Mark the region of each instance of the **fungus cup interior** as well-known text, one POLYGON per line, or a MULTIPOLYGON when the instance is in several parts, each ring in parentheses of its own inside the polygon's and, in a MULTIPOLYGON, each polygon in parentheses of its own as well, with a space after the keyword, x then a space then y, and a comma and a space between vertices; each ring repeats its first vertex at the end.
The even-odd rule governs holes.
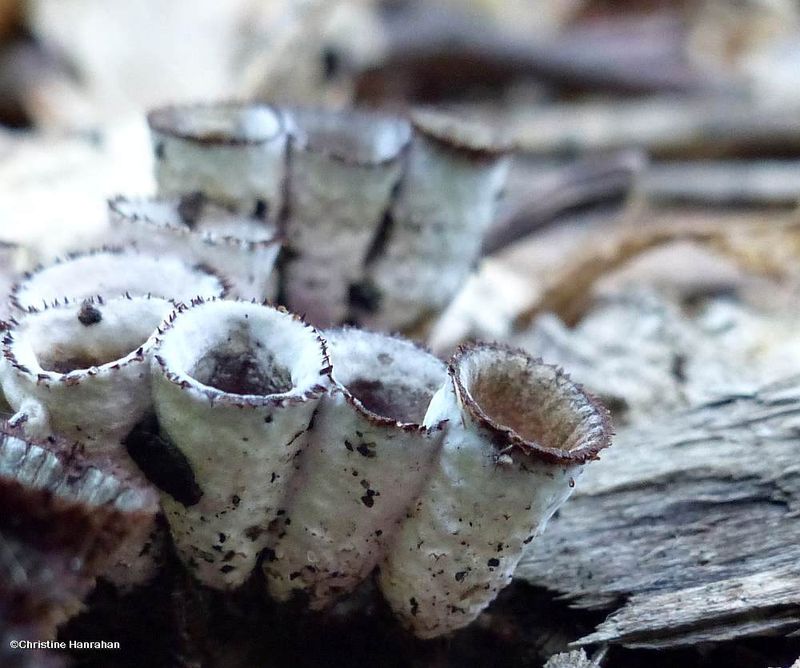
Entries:
POLYGON ((24 309, 29 307, 38 308, 52 304, 57 299, 67 298, 77 300, 99 296, 112 298, 128 293, 132 295, 152 295, 160 297, 187 300, 196 295, 219 296, 224 290, 224 285, 218 277, 201 268, 190 266, 175 257, 157 257, 129 252, 102 251, 72 258, 49 266, 35 273, 19 285, 14 295, 17 305, 24 309))
POLYGON ((407 424, 421 424, 433 395, 446 380, 446 369, 444 364, 434 356, 407 341, 379 334, 353 329, 342 329, 326 332, 335 378, 370 412, 380 417, 407 424))
POLYGON ((322 381, 321 370, 327 366, 323 348, 315 331, 291 315, 270 307, 245 302, 211 301, 193 307, 179 314, 164 336, 160 354, 170 371, 191 379, 196 383, 226 394, 256 396, 299 394, 310 390, 322 381))
POLYGON ((318 110, 301 110, 292 111, 292 119, 295 133, 302 144, 312 151, 326 154, 347 161, 364 164, 376 164, 396 157, 409 140, 411 131, 409 125, 400 119, 376 114, 326 112, 318 110))
POLYGON ((18 362, 30 368, 62 374, 119 361, 143 346, 154 333, 171 308, 171 304, 165 300, 153 298, 121 298, 103 303, 89 302, 58 307, 26 315, 14 333, 14 353, 18 362))
POLYGON ((585 446, 589 425, 584 423, 591 416, 597 414, 584 393, 555 367, 537 361, 522 352, 492 347, 476 347, 458 356, 457 378, 468 399, 478 411, 480 418, 488 418, 493 426, 511 430, 530 445, 568 452, 578 450, 585 446))
POLYGON ((283 126, 279 113, 267 105, 229 105, 220 105, 180 107, 159 109, 150 114, 149 121, 152 128, 167 134, 172 134, 204 143, 260 143, 268 141, 280 134, 283 126))

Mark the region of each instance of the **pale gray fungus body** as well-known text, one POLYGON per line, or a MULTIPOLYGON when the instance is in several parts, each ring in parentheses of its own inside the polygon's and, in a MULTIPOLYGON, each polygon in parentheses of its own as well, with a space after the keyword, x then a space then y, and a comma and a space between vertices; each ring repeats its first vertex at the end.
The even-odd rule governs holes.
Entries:
POLYGON ((430 476, 380 569, 380 588, 395 613, 416 636, 426 638, 442 635, 471 623, 509 582, 526 545, 543 530, 547 521, 569 495, 585 463, 609 444, 610 428, 605 411, 555 367, 545 365, 522 352, 484 343, 460 349, 449 365, 449 381, 435 394, 425 419, 428 425, 448 419, 443 446, 432 467, 430 476))
POLYGON ((431 397, 445 379, 445 365, 434 356, 403 339, 347 328, 326 332, 336 385, 322 399, 309 434, 309 445, 298 460, 298 469, 271 560, 263 564, 270 593, 279 600, 287 600, 293 593, 304 592, 312 609, 324 608, 365 580, 383 557, 405 514, 421 489, 442 438, 442 424, 426 428, 421 423, 431 397))
POLYGON ((161 429, 187 461, 199 493, 188 501, 163 492, 162 503, 178 554, 198 580, 214 588, 231 589, 241 585, 253 569, 259 555, 269 543, 270 528, 280 516, 296 457, 306 444, 308 427, 320 397, 330 384, 330 369, 324 342, 315 330, 284 310, 248 302, 215 300, 195 302, 190 308, 180 309, 162 336, 152 364, 154 402, 161 429))

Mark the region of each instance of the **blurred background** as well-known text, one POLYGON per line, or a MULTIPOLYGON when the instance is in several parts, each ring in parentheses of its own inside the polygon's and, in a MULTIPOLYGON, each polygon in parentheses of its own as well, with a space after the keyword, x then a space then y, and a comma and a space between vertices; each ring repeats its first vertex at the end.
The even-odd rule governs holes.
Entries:
MULTIPOLYGON (((575 370, 588 358, 583 380, 611 401, 633 401, 602 390, 607 369, 597 370, 597 359, 617 359, 597 342, 619 338, 620 324, 608 331, 602 317, 584 334, 596 348, 588 354, 573 329, 603 297, 653 291, 714 350, 735 340, 758 381, 800 366, 795 338, 774 334, 795 332, 800 249, 796 211, 800 188, 800 5, 794 0, 339 0, 0 0, 0 239, 24 245, 26 265, 102 241, 108 196, 153 192, 150 145, 143 113, 154 105, 234 97, 339 108, 357 105, 396 111, 431 104, 481 121, 513 143, 516 153, 499 220, 485 242, 485 257, 464 290, 430 333, 429 344, 443 353, 470 336, 516 341, 575 370), (747 344, 737 329, 747 317, 747 344)), ((635 383, 671 406, 689 403, 718 385, 704 372, 696 393, 674 351, 658 363, 642 359, 655 330, 644 330, 624 359, 638 374, 635 383), (641 368, 675 365, 669 392, 663 379, 643 381, 641 368)), ((640 324, 642 309, 662 308, 638 302, 627 311, 640 324)), ((663 316, 650 327, 663 332, 663 316)), ((615 381, 629 374, 614 368, 615 381)))

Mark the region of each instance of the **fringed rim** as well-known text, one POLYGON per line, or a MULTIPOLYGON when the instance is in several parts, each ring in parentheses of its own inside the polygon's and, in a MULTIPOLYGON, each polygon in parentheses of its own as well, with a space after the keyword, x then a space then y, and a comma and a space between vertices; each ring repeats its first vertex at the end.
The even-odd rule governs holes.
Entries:
MULTIPOLYGON (((447 421, 443 420, 433 426, 426 426, 419 422, 411 422, 399 421, 375 412, 366 407, 361 400, 354 395, 347 386, 337 380, 336 373, 335 360, 333 360, 333 378, 336 389, 342 393, 346 401, 361 415, 369 422, 377 426, 398 428, 407 432, 429 432, 441 430, 447 421)), ((442 382, 446 381, 447 366, 437 358, 425 347, 403 337, 383 334, 346 326, 324 330, 323 335, 331 338, 355 332, 362 336, 391 341, 406 347, 409 352, 418 352, 431 357, 442 365, 442 382)))
POLYGON ((608 411, 598 400, 576 383, 559 367, 547 364, 519 349, 496 343, 473 343, 460 346, 448 364, 449 370, 458 397, 476 422, 492 434, 497 445, 502 450, 513 450, 552 464, 563 465, 581 464, 598 458, 599 452, 610 445, 613 432, 608 411), (527 370, 541 378, 543 373, 548 377, 544 380, 552 385, 551 397, 553 392, 561 410, 574 416, 574 425, 570 438, 575 437, 577 432, 577 444, 567 449, 526 438, 510 426, 501 423, 488 414, 473 395, 472 380, 464 377, 469 371, 466 367, 472 357, 482 353, 489 353, 495 357, 495 364, 500 361, 498 357, 524 364, 527 370))
POLYGON ((157 330, 157 340, 153 357, 165 379, 184 390, 194 391, 206 397, 212 405, 217 404, 245 407, 274 406, 281 407, 305 402, 318 397, 325 393, 333 383, 332 376, 332 368, 325 340, 318 331, 300 316, 289 311, 284 306, 277 306, 267 301, 209 298, 196 297, 190 301, 189 305, 179 304, 157 330), (224 304, 227 308, 235 305, 270 309, 298 324, 311 335, 319 346, 320 358, 319 376, 323 382, 312 384, 302 392, 295 390, 267 395, 245 394, 236 394, 219 389, 201 382, 185 372, 173 370, 163 354, 164 338, 175 328, 175 324, 182 314, 214 304, 224 304))
POLYGON ((496 160, 513 152, 513 145, 497 136, 489 136, 486 126, 440 112, 418 107, 410 113, 410 121, 416 133, 432 141, 442 148, 464 156, 477 162, 496 160))
MULTIPOLYGON (((122 223, 127 224, 141 223, 173 234, 179 239, 178 243, 187 238, 196 237, 211 246, 228 246, 247 251, 279 245, 283 242, 283 236, 275 229, 263 239, 252 240, 225 234, 219 234, 209 230, 198 230, 186 225, 176 225, 165 219, 160 220, 151 215, 124 210, 127 206, 132 208, 148 205, 169 207, 177 209, 186 198, 168 197, 148 197, 130 198, 120 195, 108 200, 109 211, 122 223)), ((228 217, 232 220, 247 220, 244 216, 233 213, 218 203, 203 197, 203 206, 213 207, 221 216, 228 217)), ((198 193, 190 196, 203 196, 198 193)))
MULTIPOLYGON (((23 303, 21 293, 30 287, 33 282, 38 279, 49 270, 58 267, 77 261, 99 256, 119 256, 128 255, 132 257, 143 257, 157 262, 161 259, 138 251, 134 248, 122 246, 104 246, 85 251, 70 253, 58 258, 47 264, 40 264, 30 271, 24 273, 21 280, 13 285, 9 298, 9 303, 19 311, 28 312, 33 312, 65 304, 92 298, 110 299, 131 294, 130 290, 122 290, 118 293, 113 294, 77 296, 73 295, 66 295, 61 298, 55 297, 50 301, 42 301, 41 306, 23 303)), ((198 272, 214 279, 219 285, 219 297, 225 297, 232 289, 232 283, 218 271, 203 264, 190 265, 181 261, 188 272, 198 272)), ((174 295, 163 295, 147 292, 137 296, 152 296, 169 300, 176 299, 174 295)))
POLYGON ((351 167, 378 167, 388 165, 401 159, 410 144, 413 135, 411 125, 404 119, 386 114, 362 111, 329 111, 313 108, 291 108, 286 110, 290 125, 290 133, 295 147, 299 150, 321 155, 332 161, 351 167), (381 150, 377 148, 378 141, 373 147, 368 140, 377 140, 378 133, 391 131, 395 136, 382 140, 388 145, 381 150), (363 142, 360 147, 338 145, 348 133, 352 143, 363 142), (371 148, 372 156, 358 155, 359 151, 367 154, 371 148))
POLYGON ((75 308, 80 304, 77 316, 80 320, 81 310, 87 307, 98 307, 117 306, 126 302, 146 301, 163 302, 165 315, 175 307, 175 302, 158 297, 144 296, 133 296, 127 294, 111 300, 105 300, 101 297, 57 303, 42 309, 31 309, 19 319, 12 318, 9 329, 5 333, 2 339, 2 355, 17 373, 25 377, 34 384, 46 387, 57 384, 68 386, 77 385, 103 372, 113 372, 135 364, 145 363, 149 352, 156 346, 158 329, 154 328, 152 332, 140 346, 120 358, 95 366, 78 369, 63 373, 45 369, 39 364, 37 355, 36 364, 25 365, 20 362, 15 350, 19 342, 19 330, 34 318, 45 316, 55 311, 64 311, 75 308))
POLYGON ((147 121, 151 130, 167 136, 206 146, 254 146, 267 144, 286 134, 286 123, 283 114, 278 108, 266 103, 231 100, 227 101, 163 106, 147 113, 147 121), (238 136, 228 128, 211 132, 191 128, 192 123, 197 123, 199 113, 216 113, 232 115, 256 112, 268 113, 275 124, 275 131, 256 137, 238 136), (183 127, 182 122, 189 127, 183 127))

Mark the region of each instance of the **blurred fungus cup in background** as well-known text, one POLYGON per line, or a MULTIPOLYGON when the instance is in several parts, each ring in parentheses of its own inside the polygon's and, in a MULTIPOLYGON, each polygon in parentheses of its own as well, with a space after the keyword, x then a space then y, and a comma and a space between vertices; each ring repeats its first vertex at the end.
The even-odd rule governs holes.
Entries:
POLYGON ((178 301, 187 301, 195 296, 210 297, 223 296, 229 290, 225 280, 206 267, 188 264, 176 257, 158 257, 138 252, 133 249, 101 249, 71 256, 34 270, 14 286, 10 299, 13 306, 22 311, 45 308, 63 301, 77 301, 99 297, 109 299, 121 296, 151 296, 178 301))
POLYGON ((261 300, 274 297, 272 271, 281 247, 281 240, 274 225, 248 216, 233 213, 209 200, 199 192, 180 197, 158 198, 127 198, 119 196, 109 201, 111 235, 114 243, 133 247, 155 256, 174 256, 188 264, 206 266, 226 277, 230 284, 232 297, 261 300))
POLYGON ((447 382, 434 396, 425 419, 426 423, 447 420, 443 446, 426 483, 380 567, 379 586, 396 615, 416 635, 422 638, 439 636, 470 624, 509 582, 527 544, 543 531, 548 519, 568 497, 584 465, 610 444, 610 430, 606 410, 556 368, 542 363, 523 352, 491 344, 476 344, 460 348, 449 364, 447 382))
POLYGON ((163 299, 147 297, 121 297, 108 300, 97 299, 65 304, 23 314, 5 335, 3 342, 3 358, 0 362, 0 379, 7 402, 18 412, 11 421, 19 423, 24 433, 39 439, 57 433, 81 442, 91 449, 122 449, 119 442, 151 408, 149 361, 157 328, 173 308, 173 304, 163 299))
POLYGON ((336 384, 322 399, 310 431, 308 446, 296 462, 298 468, 270 557, 263 563, 269 591, 277 600, 286 600, 293 594, 304 593, 312 610, 324 608, 351 591, 369 575, 385 554, 402 519, 421 489, 442 438, 443 424, 422 425, 429 401, 446 377, 445 365, 434 356, 404 339, 347 328, 325 332, 336 384))
POLYGON ((273 522, 280 518, 296 455, 305 447, 312 415, 330 383, 330 366, 324 342, 316 330, 283 309, 247 302, 220 300, 194 300, 191 306, 180 308, 166 327, 153 358, 153 399, 162 435, 160 452, 153 452, 150 462, 141 462, 147 475, 157 474, 163 490, 162 503, 178 555, 200 581, 214 588, 231 589, 243 584, 255 566, 259 553, 267 546, 273 522))
POLYGON ((362 112, 335 112, 307 109, 294 109, 288 112, 293 134, 289 162, 286 232, 289 256, 284 268, 283 283, 287 307, 299 313, 304 313, 316 326, 325 327, 343 323, 348 317, 350 286, 361 278, 367 253, 375 238, 390 202, 390 197, 402 174, 404 150, 411 138, 411 129, 407 121, 389 116, 362 112))
POLYGON ((425 111, 419 111, 412 116, 414 132, 405 173, 396 198, 391 207, 380 251, 367 268, 365 280, 359 288, 361 298, 354 306, 356 320, 370 328, 391 331, 409 331, 438 315, 450 303, 478 262, 484 236, 493 220, 508 172, 510 147, 489 133, 484 126, 425 111))
POLYGON ((478 262, 484 237, 493 219, 508 171, 510 146, 480 124, 429 110, 416 110, 409 121, 391 115, 357 111, 341 112, 298 108, 276 109, 260 103, 219 103, 156 109, 148 115, 154 144, 156 177, 160 195, 187 197, 199 194, 252 218, 274 222, 286 238, 286 252, 279 264, 280 299, 293 310, 306 315, 315 326, 326 327, 349 323, 361 324, 375 330, 420 333, 450 303, 478 262))
POLYGON ((268 104, 231 102, 165 107, 151 111, 147 117, 151 132, 155 156, 155 172, 159 195, 178 196, 198 192, 239 212, 265 221, 274 219, 281 205, 286 162, 287 129, 282 113, 268 104))

